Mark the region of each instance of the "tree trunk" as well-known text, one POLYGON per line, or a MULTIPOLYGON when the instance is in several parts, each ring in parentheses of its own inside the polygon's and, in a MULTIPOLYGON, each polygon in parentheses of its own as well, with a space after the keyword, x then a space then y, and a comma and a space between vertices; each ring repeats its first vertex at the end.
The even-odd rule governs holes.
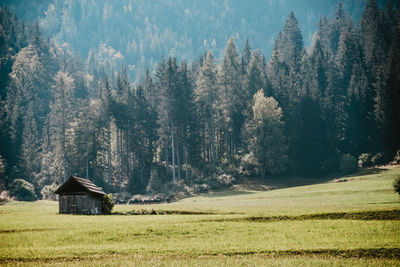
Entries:
POLYGON ((180 155, 179 151, 180 153, 179 144, 177 140, 177 149, 176 153, 177 159, 177 165, 178 179, 181 180, 181 172, 180 168, 181 169, 180 159, 180 155))
POLYGON ((64 90, 62 90, 61 100, 62 110, 62 126, 61 132, 62 130, 61 139, 61 145, 63 161, 63 181, 64 183, 67 179, 66 162, 66 149, 65 145, 66 141, 66 121, 65 106, 66 104, 64 90))
POLYGON ((107 124, 107 153, 108 163, 107 170, 108 174, 107 179, 108 177, 108 183, 111 184, 112 177, 111 168, 111 121, 109 120, 107 124))
POLYGON ((168 142, 166 139, 165 144, 165 154, 166 170, 168 174, 169 171, 169 163, 168 152, 169 154, 168 149, 168 142))
POLYGON ((174 138, 173 121, 171 118, 171 141, 172 145, 171 143, 172 164, 173 180, 174 183, 176 183, 175 166, 175 159, 174 142, 174 138))
POLYGON ((86 179, 89 179, 89 160, 88 156, 89 152, 88 150, 86 153, 86 179))
POLYGON ((215 165, 216 161, 215 145, 214 128, 214 124, 212 116, 211 118, 211 122, 210 124, 211 128, 210 130, 211 134, 210 132, 211 140, 211 160, 213 165, 215 165))
POLYGON ((188 163, 187 152, 186 148, 184 148, 185 160, 185 179, 187 183, 188 181, 188 163))

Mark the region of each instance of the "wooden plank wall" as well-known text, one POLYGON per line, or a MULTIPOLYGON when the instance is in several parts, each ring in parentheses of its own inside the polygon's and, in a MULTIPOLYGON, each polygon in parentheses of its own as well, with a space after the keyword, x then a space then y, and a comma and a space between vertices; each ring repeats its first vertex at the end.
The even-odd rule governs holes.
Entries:
POLYGON ((61 195, 59 199, 59 213, 64 214, 94 214, 96 210, 98 214, 101 214, 102 202, 101 196, 85 193, 77 193, 75 194, 61 195))

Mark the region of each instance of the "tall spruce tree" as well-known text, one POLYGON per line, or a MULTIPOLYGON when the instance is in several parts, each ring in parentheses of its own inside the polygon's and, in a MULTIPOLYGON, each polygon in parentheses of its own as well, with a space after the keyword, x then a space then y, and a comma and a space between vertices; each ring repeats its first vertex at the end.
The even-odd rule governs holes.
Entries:
POLYGON ((195 103, 202 119, 200 122, 201 123, 202 143, 202 150, 203 158, 206 158, 207 148, 210 147, 211 151, 211 161, 214 165, 217 161, 215 139, 217 110, 219 101, 219 93, 217 85, 217 74, 213 56, 211 50, 207 55, 200 70, 196 83, 195 93, 195 103))
POLYGON ((244 101, 243 102, 244 91, 241 85, 241 73, 239 57, 236 45, 233 38, 230 38, 227 43, 225 49, 221 67, 218 77, 223 106, 225 110, 226 132, 226 143, 228 147, 228 156, 231 157, 235 154, 239 147, 240 143, 240 135, 244 120, 243 112, 245 108, 244 101))

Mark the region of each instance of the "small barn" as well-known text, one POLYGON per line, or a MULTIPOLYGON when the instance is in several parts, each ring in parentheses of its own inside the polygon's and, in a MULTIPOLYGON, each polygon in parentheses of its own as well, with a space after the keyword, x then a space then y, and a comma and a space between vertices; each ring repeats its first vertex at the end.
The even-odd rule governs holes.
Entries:
POLYGON ((105 193, 91 181, 87 179, 72 176, 54 192, 59 195, 59 214, 102 214, 102 200, 105 193))

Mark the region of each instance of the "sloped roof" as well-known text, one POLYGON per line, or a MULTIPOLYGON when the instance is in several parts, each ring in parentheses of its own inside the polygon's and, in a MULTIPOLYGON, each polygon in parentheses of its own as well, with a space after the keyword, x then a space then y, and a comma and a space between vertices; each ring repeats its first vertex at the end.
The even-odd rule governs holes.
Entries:
POLYGON ((57 189, 54 193, 58 194, 65 193, 78 192, 85 191, 98 194, 105 195, 106 193, 104 192, 92 182, 90 180, 73 176, 71 176, 68 180, 57 189))

